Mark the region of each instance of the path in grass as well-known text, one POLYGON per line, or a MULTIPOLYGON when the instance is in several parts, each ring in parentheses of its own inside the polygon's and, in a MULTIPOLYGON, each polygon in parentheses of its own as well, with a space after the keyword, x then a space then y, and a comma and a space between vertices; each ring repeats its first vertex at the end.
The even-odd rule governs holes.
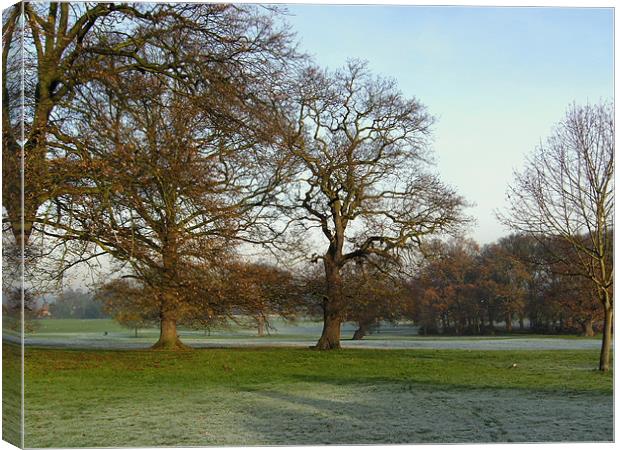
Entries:
MULTIPOLYGON (((198 350, 185 353, 134 351, 84 351, 27 348, 26 357, 26 447, 205 445, 376 443, 585 441, 612 440, 612 376, 594 371, 597 359, 597 351, 557 351, 349 350, 328 353, 292 348, 198 350)), ((12 346, 5 346, 4 351, 15 351, 12 346)))

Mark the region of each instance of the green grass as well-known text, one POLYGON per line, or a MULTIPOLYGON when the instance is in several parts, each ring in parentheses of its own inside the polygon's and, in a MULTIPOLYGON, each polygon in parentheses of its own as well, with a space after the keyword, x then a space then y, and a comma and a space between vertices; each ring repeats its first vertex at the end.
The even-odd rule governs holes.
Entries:
POLYGON ((11 346, 3 346, 2 369, 2 439, 11 443, 16 446, 21 446, 21 375, 22 371, 21 362, 21 352, 19 347, 11 346))
MULTIPOLYGON (((194 350, 181 353, 142 351, 87 351, 26 348, 26 446, 33 447, 283 444, 401 442, 464 442, 529 440, 538 427, 542 440, 589 439, 596 431, 608 440, 611 432, 612 374, 596 372, 597 351, 473 351, 451 350, 345 350, 330 352, 284 348, 194 350), (456 420, 460 410, 464 415, 460 423, 479 416, 478 423, 460 431, 458 426, 448 433, 438 420, 456 420), (498 411, 486 406, 503 397, 530 412, 519 420, 504 404, 498 411), (555 419, 556 429, 546 423, 555 419), (607 406, 597 408, 601 401, 607 406)), ((16 347, 5 345, 3 351, 18 352, 16 347)))

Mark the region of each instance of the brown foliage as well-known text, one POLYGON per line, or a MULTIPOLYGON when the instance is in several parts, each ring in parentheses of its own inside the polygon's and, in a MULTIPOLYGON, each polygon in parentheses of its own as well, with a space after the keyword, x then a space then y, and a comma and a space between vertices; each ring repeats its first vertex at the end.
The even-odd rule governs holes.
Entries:
MULTIPOLYGON (((75 135, 65 135, 62 147, 80 176, 63 175, 71 187, 54 198, 54 208, 44 217, 37 217, 37 229, 85 253, 105 252, 124 264, 129 273, 154 294, 151 298, 158 306, 162 327, 162 340, 178 347, 175 323, 190 316, 189 312, 214 307, 219 317, 228 304, 202 303, 205 298, 221 299, 223 269, 220 262, 229 257, 237 239, 260 239, 262 231, 269 232, 271 219, 259 210, 278 185, 281 167, 277 150, 280 125, 273 96, 277 93, 277 77, 286 56, 286 36, 268 35, 268 24, 218 6, 213 12, 224 22, 230 19, 232 32, 240 32, 241 22, 246 21, 245 35, 255 46, 245 47, 237 34, 228 42, 225 35, 216 36, 198 46, 196 40, 186 39, 181 28, 166 35, 176 51, 193 56, 190 78, 179 81, 177 77, 137 71, 115 71, 117 59, 106 61, 106 80, 81 87, 75 97, 70 121, 75 135), (250 62, 263 61, 261 68, 253 67, 250 62)), ((60 175, 63 169, 57 166, 55 173, 60 175)))
MULTIPOLYGON (((433 245, 433 257, 426 261, 411 282, 411 308, 408 313, 418 324, 422 334, 434 333, 479 334, 494 333, 496 322, 504 322, 506 331, 512 331, 512 323, 515 318, 519 319, 521 332, 525 330, 525 318, 529 319, 530 330, 536 332, 585 332, 602 318, 602 308, 597 303, 593 303, 593 292, 586 279, 574 275, 576 262, 568 266, 565 261, 558 261, 554 256, 560 249, 550 254, 547 249, 550 244, 544 246, 527 236, 512 235, 484 247, 481 251, 474 242, 458 241, 433 245)), ((554 245, 561 245, 563 241, 556 241, 554 245)))
POLYGON ((426 262, 412 282, 413 295, 412 318, 420 325, 422 334, 435 333, 439 331, 461 333, 472 332, 475 328, 479 332, 483 322, 484 304, 478 300, 479 276, 478 271, 479 267, 477 259, 479 252, 478 245, 474 241, 454 240, 446 244, 437 242, 433 246, 433 257, 426 262))

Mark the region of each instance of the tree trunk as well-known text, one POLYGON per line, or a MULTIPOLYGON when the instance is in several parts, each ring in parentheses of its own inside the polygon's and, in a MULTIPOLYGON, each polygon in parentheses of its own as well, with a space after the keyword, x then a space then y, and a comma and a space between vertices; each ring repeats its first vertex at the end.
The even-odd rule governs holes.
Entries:
POLYGON ((354 340, 360 340, 364 338, 368 333, 368 328, 365 324, 361 323, 358 328, 354 333, 353 337, 351 338, 354 340))
POLYGON ((134 337, 137 338, 138 336, 138 327, 134 327, 134 337))
POLYGON ((160 293, 161 297, 160 312, 160 336, 158 342, 151 348, 165 350, 186 350, 190 348, 186 346, 180 341, 177 332, 177 327, 178 295, 175 284, 177 277, 178 252, 177 235, 173 230, 169 230, 165 238, 166 243, 162 250, 162 255, 164 270, 162 275, 164 283, 160 293))
POLYGON ((324 323, 321 336, 315 347, 317 350, 329 350, 340 349, 341 321, 339 314, 330 314, 326 313, 324 316, 324 323))
POLYGON ((189 348, 180 341, 177 334, 177 324, 175 319, 169 318, 162 318, 160 324, 160 335, 159 339, 152 349, 159 350, 188 350, 189 348))
POLYGON ((462 317, 460 317, 454 321, 455 329, 455 334, 458 335, 462 335, 463 330, 464 326, 464 321, 462 317))
MULTIPOLYGON (((599 371, 608 371, 610 368, 610 353, 612 338, 613 314, 613 306, 610 301, 606 298, 605 303, 605 309, 603 333, 602 344, 599 367, 599 371)), ((608 297, 607 293, 605 297, 608 297)))
POLYGON ((587 337, 591 337, 595 335, 593 328, 593 320, 590 318, 581 322, 582 330, 582 335, 587 337))
POLYGON ((495 319, 494 314, 489 308, 487 311, 489 327, 490 330, 494 330, 495 328, 494 323, 495 319))
POLYGON ((512 332, 512 317, 510 313, 507 313, 505 317, 506 331, 508 332, 512 332))
POLYGON ((265 334, 265 319, 262 315, 259 315, 258 319, 257 317, 257 333, 259 337, 263 337, 265 334))
POLYGON ((326 277, 327 296, 323 299, 324 322, 321 336, 315 347, 317 350, 327 350, 340 349, 341 326, 343 315, 342 284, 342 280, 339 268, 331 258, 326 257, 324 261, 326 277))
POLYGON ((519 327, 520 331, 524 331, 525 328, 524 323, 524 317, 525 316, 521 315, 519 317, 519 327))

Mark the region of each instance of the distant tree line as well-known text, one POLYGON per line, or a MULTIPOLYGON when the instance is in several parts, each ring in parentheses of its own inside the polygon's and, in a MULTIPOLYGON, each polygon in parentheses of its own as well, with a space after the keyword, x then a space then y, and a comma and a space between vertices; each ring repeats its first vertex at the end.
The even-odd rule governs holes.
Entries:
MULTIPOLYGON (((343 294, 347 304, 343 321, 357 325, 352 339, 360 339, 378 330, 382 324, 411 321, 417 326, 421 335, 490 335, 508 332, 555 334, 568 333, 589 336, 602 331, 604 313, 588 280, 570 275, 575 269, 556 259, 547 246, 554 246, 556 252, 570 252, 560 239, 551 240, 544 245, 525 235, 511 235, 481 247, 471 239, 456 239, 432 242, 427 250, 431 256, 422 259, 409 271, 395 272, 379 265, 361 264, 350 265, 342 274, 343 294)), ((195 310, 185 316, 179 324, 196 329, 207 329, 233 321, 239 325, 256 328, 258 336, 265 334, 273 317, 281 317, 293 321, 301 317, 322 319, 325 313, 326 285, 324 273, 314 264, 293 271, 262 263, 235 262, 226 273, 225 282, 210 301, 235 306, 226 309, 226 314, 195 310)), ((130 328, 139 328, 158 323, 157 308, 153 307, 149 292, 130 281, 115 280, 102 286, 96 295, 106 311, 120 323, 130 328)))
POLYGON ((61 319, 95 319, 106 318, 110 316, 104 310, 102 303, 97 300, 92 292, 78 289, 66 289, 60 295, 47 297, 44 301, 48 304, 49 312, 51 317, 61 319))
POLYGON ((417 275, 411 280, 412 302, 411 318, 418 322, 421 334, 494 334, 499 330, 510 332, 514 330, 542 333, 578 333, 589 337, 602 330, 603 309, 597 301, 595 292, 587 279, 570 275, 576 268, 565 265, 547 251, 548 246, 554 246, 557 251, 570 252, 560 239, 550 239, 545 245, 525 235, 512 235, 481 248, 472 240, 456 240, 445 243, 436 243, 433 252, 433 257, 425 262, 417 275))

